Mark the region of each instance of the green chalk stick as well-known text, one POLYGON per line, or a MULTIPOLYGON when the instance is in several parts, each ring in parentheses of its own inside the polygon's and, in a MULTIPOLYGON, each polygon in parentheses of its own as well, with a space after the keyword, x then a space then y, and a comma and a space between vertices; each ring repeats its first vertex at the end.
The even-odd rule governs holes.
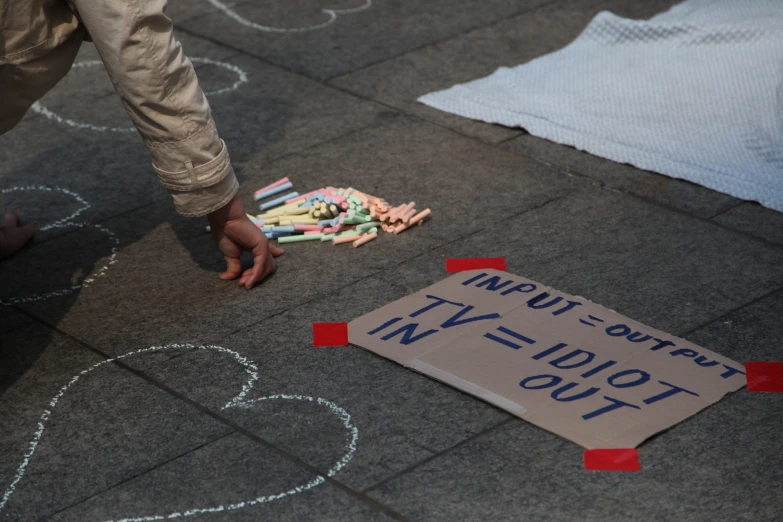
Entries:
POLYGON ((307 235, 294 235, 285 237, 281 237, 277 238, 278 243, 289 243, 305 241, 316 240, 320 240, 322 235, 323 234, 311 234, 307 235))
POLYGON ((320 234, 320 240, 323 242, 327 241, 331 241, 335 234, 320 234))
POLYGON ((354 218, 345 217, 341 217, 340 219, 339 217, 339 223, 347 225, 356 225, 365 223, 365 221, 354 218))
POLYGON ((336 238, 337 237, 345 236, 350 235, 356 235, 360 233, 355 230, 357 229, 352 229, 350 230, 344 231, 334 234, 336 238))
POLYGON ((363 232, 378 226, 382 223, 378 221, 371 221, 360 225, 355 229, 359 231, 359 232, 363 232))

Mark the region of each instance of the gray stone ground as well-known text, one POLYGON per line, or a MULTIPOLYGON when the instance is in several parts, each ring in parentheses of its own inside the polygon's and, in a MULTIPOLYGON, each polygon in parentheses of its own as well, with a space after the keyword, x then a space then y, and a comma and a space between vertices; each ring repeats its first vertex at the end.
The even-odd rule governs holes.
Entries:
MULTIPOLYGON (((247 204, 255 188, 287 175, 303 190, 328 184, 364 187, 393 201, 415 200, 434 211, 425 227, 357 249, 319 244, 289 245, 274 278, 250 292, 216 279, 223 262, 198 219, 179 218, 153 175, 138 135, 71 128, 32 113, 0 142, 0 177, 3 187, 42 185, 63 187, 80 194, 90 206, 76 220, 111 229, 120 243, 115 265, 107 265, 112 243, 102 228, 60 227, 41 232, 33 245, 0 265, 0 298, 27 297, 68 287, 106 265, 105 274, 79 292, 0 308, 0 493, 14 488, 0 519, 76 521, 165 517, 195 509, 246 504, 244 508, 191 516, 193 520, 255 520, 764 521, 783 520, 783 395, 739 392, 640 447, 642 473, 584 472, 580 447, 461 393, 355 347, 312 349, 312 321, 347 321, 444 278, 444 257, 506 256, 509 270, 584 297, 738 360, 780 360, 783 324, 783 216, 698 186, 613 163, 509 129, 456 118, 415 103, 418 95, 488 74, 501 65, 517 65, 571 42, 600 9, 642 19, 668 7, 672 0, 376 0, 368 10, 348 12, 363 0, 232 2, 239 14, 260 24, 291 27, 322 23, 324 5, 339 10, 334 24, 312 32, 268 33, 239 25, 204 0, 174 0, 170 8, 187 54, 231 63, 247 71, 249 83, 211 99, 220 132, 229 144, 247 204), (205 344, 222 346, 256 362, 258 379, 247 399, 269 397, 250 408, 226 407, 250 376, 231 353, 190 347, 205 344), (351 462, 327 479, 318 479, 346 454, 351 435, 331 403, 345 409, 359 433, 351 462), (22 480, 14 482, 46 411, 51 412, 22 480), (107 358, 173 342, 181 346, 131 356, 95 367, 107 358), (52 398, 75 376, 92 367, 52 407, 52 398), (329 402, 284 398, 280 394, 321 398, 329 402)), ((42 103, 66 119, 113 127, 130 125, 101 67, 76 68, 42 103)), ((80 207, 67 193, 7 193, 6 203, 40 225, 60 219, 80 207)), ((205 91, 219 89, 235 81, 233 72, 210 65, 198 65, 205 91)), ((86 43, 78 60, 96 59, 94 48, 86 43)))

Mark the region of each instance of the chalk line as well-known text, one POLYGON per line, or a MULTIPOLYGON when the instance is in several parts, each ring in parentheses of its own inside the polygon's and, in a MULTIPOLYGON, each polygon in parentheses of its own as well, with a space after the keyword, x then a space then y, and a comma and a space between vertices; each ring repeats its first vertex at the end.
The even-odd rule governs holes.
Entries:
MULTIPOLYGON (((350 414, 338 405, 328 400, 301 395, 278 394, 246 401, 247 394, 251 392, 255 383, 258 379, 258 367, 253 361, 233 350, 213 345, 194 345, 185 343, 155 346, 130 352, 95 364, 72 377, 49 402, 39 419, 36 430, 11 483, 0 498, 0 514, 22 479, 44 433, 46 425, 59 401, 74 384, 95 370, 115 361, 138 355, 172 349, 189 349, 212 350, 231 357, 244 368, 249 377, 238 394, 225 405, 222 409, 235 408, 250 409, 259 402, 277 400, 305 401, 314 403, 325 407, 339 419, 350 434, 345 453, 325 474, 329 477, 334 476, 350 462, 357 450, 358 428, 352 423, 350 414)), ((281 499, 313 488, 325 482, 325 477, 320 475, 305 483, 277 494, 261 496, 237 503, 208 507, 194 508, 183 511, 119 519, 106 522, 148 522, 188 517, 196 515, 237 510, 281 499)))
POLYGON ((0 305, 4 305, 8 306, 16 304, 21 304, 39 301, 58 296, 66 295, 80 289, 85 288, 95 281, 100 277, 104 276, 109 267, 116 263, 116 256, 119 244, 119 240, 115 234, 107 228, 97 224, 91 225, 84 223, 64 223, 64 224, 48 227, 52 228, 76 227, 80 228, 93 227, 105 233, 113 244, 110 255, 106 264, 101 267, 90 276, 87 277, 82 283, 51 292, 35 294, 29 296, 5 298, 0 298, 0 305))
POLYGON ((281 33, 295 33, 312 31, 326 27, 334 23, 338 17, 338 14, 346 14, 353 13, 369 9, 372 5, 372 0, 365 0, 364 4, 355 8, 339 9, 325 8, 321 10, 328 17, 323 23, 300 27, 285 28, 266 26, 253 22, 241 16, 235 11, 219 0, 206 0, 226 15, 242 25, 262 32, 281 33))
MULTIPOLYGON (((136 130, 134 126, 122 127, 117 127, 103 126, 80 122, 67 118, 62 117, 42 104, 37 100, 31 107, 33 111, 59 123, 65 125, 78 129, 86 129, 101 132, 131 132, 136 130)), ((205 92, 206 96, 216 95, 235 90, 240 86, 248 81, 248 77, 246 72, 237 66, 228 63, 201 57, 190 57, 189 60, 194 63, 213 65, 229 70, 237 74, 237 79, 232 85, 213 91, 205 92)), ((100 60, 88 60, 72 64, 72 68, 86 68, 103 64, 100 60)))
POLYGON ((66 217, 49 224, 39 227, 38 230, 43 231, 59 227, 68 223, 90 207, 90 206, 81 196, 76 193, 64 188, 39 185, 40 186, 20 186, 10 187, 2 190, 3 194, 14 192, 29 191, 35 191, 60 192, 70 196, 77 200, 81 205, 81 207, 66 217))

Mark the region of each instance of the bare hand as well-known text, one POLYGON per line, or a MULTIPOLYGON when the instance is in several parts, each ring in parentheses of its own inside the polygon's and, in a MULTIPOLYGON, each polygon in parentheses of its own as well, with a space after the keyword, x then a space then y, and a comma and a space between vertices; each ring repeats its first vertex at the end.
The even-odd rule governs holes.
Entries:
POLYGON ((0 228, 0 258, 4 258, 16 252, 33 237, 36 231, 34 227, 30 224, 19 226, 19 217, 14 212, 8 211, 4 214, 0 228))
POLYGON ((220 250, 224 254, 227 265, 226 271, 221 273, 219 277, 225 280, 232 280, 239 277, 238 284, 249 289, 273 273, 276 269, 274 258, 284 254, 283 250, 268 243, 266 236, 260 230, 247 216, 240 200, 235 196, 226 206, 208 215, 212 235, 220 250), (242 272, 240 258, 242 251, 250 251, 254 258, 254 266, 242 272))

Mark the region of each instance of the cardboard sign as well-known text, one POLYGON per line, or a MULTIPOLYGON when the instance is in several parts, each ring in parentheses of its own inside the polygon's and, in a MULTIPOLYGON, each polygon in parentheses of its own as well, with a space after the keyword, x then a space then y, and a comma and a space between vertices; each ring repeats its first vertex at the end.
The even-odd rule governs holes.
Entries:
POLYGON ((497 270, 477 270, 459 273, 438 283, 356 319, 348 325, 350 342, 482 399, 587 448, 633 448, 651 436, 678 423, 745 385, 744 366, 689 342, 644 325, 587 300, 559 292, 545 285, 497 270))

